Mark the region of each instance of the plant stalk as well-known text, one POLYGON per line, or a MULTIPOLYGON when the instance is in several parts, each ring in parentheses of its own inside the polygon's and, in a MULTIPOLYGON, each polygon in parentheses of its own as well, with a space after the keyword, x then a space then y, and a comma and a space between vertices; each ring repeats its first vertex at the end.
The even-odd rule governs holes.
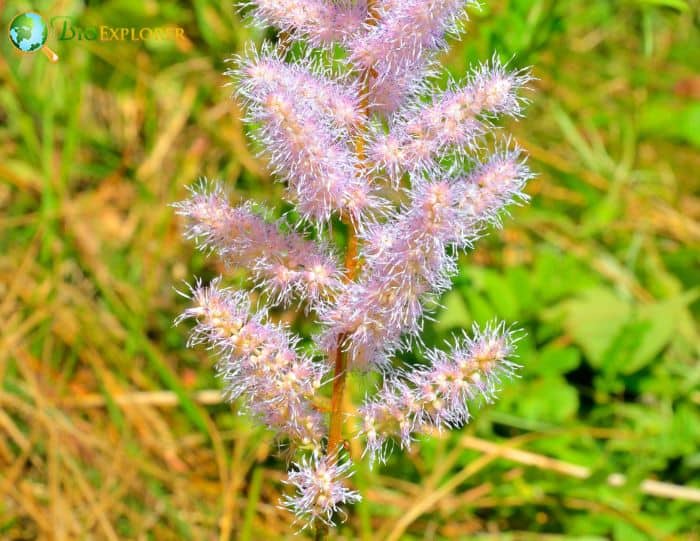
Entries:
MULTIPOLYGON (((344 392, 345 392, 349 352, 343 350, 343 344, 347 338, 347 334, 340 334, 335 350, 333 386, 331 400, 331 411, 329 423, 329 432, 327 448, 327 456, 335 454, 342 442, 344 392)), ((343 219, 348 231, 348 239, 345 257, 346 278, 349 282, 355 280, 359 267, 357 259, 358 247, 358 241, 355 227, 351 218, 347 217, 343 219)), ((363 91, 361 104, 366 118, 369 119, 369 106, 368 99, 371 71, 367 70, 362 76, 363 91)), ((355 150, 360 164, 364 163, 365 157, 364 140, 363 136, 366 126, 364 125, 359 127, 355 140, 355 150)), ((377 5, 376 0, 368 0, 368 21, 371 23, 377 20, 377 5)), ((328 528, 320 525, 316 530, 314 537, 317 541, 322 541, 328 532, 328 528)))

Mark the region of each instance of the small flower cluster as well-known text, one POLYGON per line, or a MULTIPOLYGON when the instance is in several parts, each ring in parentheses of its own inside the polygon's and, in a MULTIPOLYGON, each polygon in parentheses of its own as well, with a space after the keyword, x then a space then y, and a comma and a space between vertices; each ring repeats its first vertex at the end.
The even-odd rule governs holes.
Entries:
POLYGON ((426 354, 429 364, 409 372, 400 372, 389 377, 376 395, 368 399, 360 409, 363 421, 363 432, 366 438, 366 448, 372 461, 378 458, 383 459, 387 450, 386 442, 392 437, 398 437, 402 448, 410 447, 413 433, 426 432, 427 428, 459 428, 470 420, 469 403, 480 397, 487 402, 493 402, 501 377, 514 375, 517 365, 510 361, 514 348, 515 335, 502 324, 488 325, 482 331, 474 325, 472 338, 465 334, 458 339, 450 351, 428 350, 426 354))
POLYGON ((416 337, 420 332, 424 305, 429 299, 449 289, 456 265, 454 249, 463 249, 471 245, 484 224, 497 220, 499 209, 516 198, 526 199, 521 189, 530 174, 517 151, 492 155, 487 163, 476 166, 467 178, 420 181, 410 191, 410 203, 386 222, 370 227, 363 236, 365 263, 364 272, 358 281, 346 286, 334 303, 324 307, 320 313, 327 328, 322 338, 327 347, 345 336, 344 346, 350 348, 353 366, 365 369, 372 366, 386 367, 393 352, 407 342, 405 338, 416 337))
POLYGON ((391 0, 378 3, 377 15, 363 33, 357 33, 348 45, 353 63, 365 69, 368 75, 371 101, 375 110, 384 113, 392 113, 402 106, 407 96, 418 93, 422 88, 426 74, 434 60, 434 54, 446 46, 445 36, 450 33, 458 34, 460 21, 464 19, 467 5, 474 3, 461 0, 391 0))
POLYGON ((459 253, 471 247, 490 225, 498 226, 509 205, 528 201, 523 188, 531 176, 522 151, 508 140, 494 137, 497 117, 521 117, 524 103, 519 92, 530 80, 526 72, 509 70, 495 58, 479 67, 462 82, 449 81, 443 89, 433 84, 437 53, 446 47, 448 35, 457 36, 472 0, 254 0, 243 8, 258 23, 280 29, 279 44, 248 49, 229 72, 256 142, 272 173, 286 185, 285 196, 300 218, 296 224, 266 219, 264 210, 249 203, 232 206, 220 185, 203 182, 192 190, 190 197, 174 206, 187 223, 185 235, 202 249, 216 254, 230 267, 247 270, 253 285, 270 306, 300 304, 318 323, 319 331, 300 347, 301 338, 277 323, 263 309, 254 311, 247 293, 224 288, 219 278, 206 287, 197 282, 188 294, 194 304, 179 319, 195 320, 189 345, 203 343, 215 353, 228 398, 239 399, 248 411, 286 439, 296 457, 287 481, 296 491, 283 499, 303 527, 330 527, 344 506, 361 498, 347 486, 353 464, 342 448, 343 382, 347 370, 380 370, 384 383, 360 405, 361 437, 371 461, 384 460, 393 440, 406 449, 416 434, 465 425, 476 405, 494 400, 502 379, 514 375, 514 333, 503 323, 493 323, 456 338, 446 350, 425 350, 425 365, 397 367, 396 354, 421 343, 420 336, 427 311, 451 285, 459 253), (343 263, 331 241, 339 221, 348 231, 347 249, 343 263), (332 386, 330 414, 321 395, 332 386))
POLYGON ((289 305, 294 298, 306 300, 312 306, 339 288, 342 271, 328 248, 324 245, 307 240, 295 232, 282 234, 279 225, 266 222, 264 218, 254 212, 251 204, 244 204, 238 207, 231 207, 221 185, 203 182, 191 190, 191 198, 174 205, 176 212, 187 219, 186 237, 195 240, 201 249, 213 251, 230 266, 252 270, 259 288, 264 290, 273 300, 273 304, 289 305))
POLYGON ((502 115, 517 117, 521 115, 522 101, 515 92, 529 81, 528 74, 520 72, 508 73, 495 57, 492 62, 477 69, 462 85, 450 81, 448 91, 434 92, 435 96, 429 105, 414 99, 397 115, 389 133, 379 132, 371 143, 369 152, 375 166, 382 168, 394 182, 398 182, 404 172, 434 171, 435 167, 440 170, 442 160, 447 156, 467 157, 478 148, 482 136, 492 128, 490 119, 502 115))
POLYGON ((197 284, 188 296, 195 304, 179 317, 177 322, 190 318, 196 321, 189 340, 189 346, 203 343, 216 352, 219 359, 217 370, 226 385, 226 390, 230 399, 244 397, 246 407, 269 427, 305 445, 317 446, 324 431, 324 419, 313 406, 313 399, 321 385, 327 370, 326 366, 296 353, 297 340, 282 327, 268 321, 264 312, 252 313, 250 303, 245 293, 221 287, 218 279, 205 287, 197 284))
POLYGON ((310 457, 302 457, 300 462, 294 464, 294 469, 290 471, 287 483, 295 486, 296 492, 294 496, 286 496, 283 501, 287 507, 293 510, 302 524, 302 529, 318 521, 328 526, 333 524, 333 515, 340 510, 341 505, 360 501, 359 492, 348 489, 344 484, 344 480, 352 475, 351 469, 352 463, 338 454, 330 455, 323 455, 315 451, 310 457))
POLYGON ((317 224, 325 224, 334 213, 348 216, 355 223, 360 223, 364 215, 380 205, 380 200, 373 195, 368 178, 362 175, 359 160, 352 147, 352 136, 361 120, 359 91, 352 84, 346 85, 332 79, 312 60, 307 57, 294 65, 284 64, 276 53, 265 50, 239 62, 239 68, 229 72, 239 82, 238 89, 248 112, 247 121, 263 126, 255 135, 268 157, 271 170, 287 183, 289 198, 303 217, 317 224))
POLYGON ((254 11, 254 19, 263 26, 275 26, 285 33, 307 39, 310 44, 318 46, 335 42, 344 42, 348 36, 353 35, 361 29, 367 16, 367 2, 362 0, 358 1, 344 0, 257 0, 253 2, 248 2, 247 6, 252 7, 254 11))

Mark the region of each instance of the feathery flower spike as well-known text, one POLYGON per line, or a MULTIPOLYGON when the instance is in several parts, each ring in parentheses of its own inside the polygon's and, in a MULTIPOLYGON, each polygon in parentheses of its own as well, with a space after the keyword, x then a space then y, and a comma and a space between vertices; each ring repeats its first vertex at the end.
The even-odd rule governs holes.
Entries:
POLYGON ((245 406, 268 427, 275 429, 304 445, 318 445, 323 431, 323 418, 313 407, 312 400, 322 383, 327 370, 326 366, 296 353, 296 339, 278 325, 268 322, 265 313, 252 314, 250 302, 244 293, 220 287, 218 278, 205 288, 198 283, 191 290, 190 297, 195 304, 178 318, 177 323, 189 318, 195 319, 196 323, 190 335, 189 345, 203 343, 220 355, 217 370, 226 387, 226 394, 231 400, 243 397, 245 406))
POLYGON ((365 1, 331 0, 257 0, 243 4, 254 7, 253 17, 264 26, 274 26, 290 34, 297 34, 308 39, 311 44, 316 45, 328 44, 337 41, 344 41, 352 35, 362 30, 363 23, 367 15, 367 6, 365 1))
POLYGON ((333 525, 333 516, 341 509, 341 505, 345 504, 354 503, 361 500, 359 492, 347 488, 345 482, 352 474, 351 470, 352 463, 337 453, 330 455, 323 455, 315 451, 311 456, 304 457, 298 462, 294 463, 294 468, 289 472, 287 484, 293 485, 296 490, 295 494, 284 498, 284 505, 293 512, 302 525, 302 529, 320 523, 329 526, 333 525))
POLYGON ((383 113, 390 113, 396 110, 405 98, 413 93, 425 76, 434 53, 445 47, 447 34, 459 34, 460 20, 466 16, 466 6, 471 3, 463 0, 411 0, 395 1, 383 2, 379 11, 378 22, 370 27, 366 33, 355 36, 349 43, 351 61, 369 71, 371 79, 371 100, 376 110, 383 113))
POLYGON ((369 454, 371 460, 384 460, 387 439, 398 436, 402 448, 410 447, 413 433, 424 432, 429 428, 443 429, 458 428, 467 423, 471 416, 469 405, 479 398, 489 403, 494 400, 502 378, 513 376, 518 366, 511 359, 514 352, 515 334, 502 323, 498 324, 493 323, 480 330, 475 324, 472 338, 465 333, 457 339, 449 351, 432 349, 425 352, 430 364, 393 376, 386 380, 376 396, 367 400, 360 409, 366 441, 365 452, 369 454))
POLYGON ((328 249, 324 246, 307 240, 297 233, 282 233, 276 224, 269 223, 253 211, 251 204, 231 207, 220 184, 203 182, 191 190, 189 199, 175 204, 176 212, 187 219, 185 236, 196 241, 201 250, 215 252, 228 266, 251 269, 258 287, 266 292, 273 304, 287 305, 295 298, 307 301, 312 307, 320 300, 329 296, 339 287, 342 271, 328 249))
POLYGON ((427 349, 421 341, 422 324, 443 293, 451 287, 459 253, 470 248, 489 226, 498 227, 512 205, 528 201, 523 189, 531 175, 522 152, 506 136, 503 144, 493 136, 499 116, 520 118, 525 101, 519 94, 531 78, 526 71, 510 70, 495 57, 476 68, 465 80, 437 87, 437 53, 447 47, 448 38, 458 36, 472 0, 257 0, 244 3, 244 12, 261 24, 278 28, 278 43, 247 48, 228 71, 260 154, 267 158, 270 170, 286 186, 285 196, 300 219, 293 230, 285 220, 267 221, 258 206, 248 203, 232 207, 219 184, 197 186, 187 200, 174 205, 186 222, 185 235, 204 250, 217 254, 228 268, 245 269, 268 306, 300 304, 298 312, 314 318, 319 330, 305 340, 277 322, 275 311, 253 310, 247 293, 226 288, 220 278, 205 286, 198 281, 187 295, 193 304, 176 321, 194 320, 188 346, 203 345, 213 353, 226 397, 239 400, 245 411, 282 437, 293 465, 285 482, 295 489, 281 500, 301 529, 314 528, 317 539, 346 515, 346 507, 361 499, 351 487, 352 461, 344 452, 343 437, 361 438, 371 462, 384 460, 392 447, 409 448, 417 434, 464 426, 480 403, 495 401, 502 380, 515 376, 515 333, 502 321, 456 336, 446 349, 427 349), (346 409, 345 380, 348 370, 379 370, 382 384, 368 394, 358 411, 361 428, 353 433, 346 409), (396 354, 411 347, 424 351, 425 363, 413 367, 400 364, 396 354), (346 233, 344 261, 335 245, 339 222, 346 233))
POLYGON ((343 335, 355 368, 368 369, 374 366, 386 366, 392 353, 407 344, 405 337, 417 337, 422 329, 423 305, 451 287, 450 276, 456 272, 455 251, 468 248, 479 235, 486 222, 498 223, 498 216, 507 205, 526 199, 521 190, 530 175, 517 150, 493 155, 488 162, 475 167, 467 178, 419 182, 410 191, 411 203, 391 220, 366 231, 363 245, 364 271, 359 281, 345 286, 332 304, 322 303, 319 314, 327 327, 321 341, 327 347, 343 335))

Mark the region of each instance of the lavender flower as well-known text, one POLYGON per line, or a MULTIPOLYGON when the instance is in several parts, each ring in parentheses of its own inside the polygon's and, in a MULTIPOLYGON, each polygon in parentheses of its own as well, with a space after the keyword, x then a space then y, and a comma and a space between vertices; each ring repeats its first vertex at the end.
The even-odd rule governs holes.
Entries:
POLYGON ((231 60, 238 66, 226 73, 233 78, 238 94, 248 107, 260 106, 271 92, 284 91, 291 93, 298 100, 302 100, 308 116, 312 115, 340 129, 355 130, 364 120, 361 108, 360 89, 355 81, 347 77, 336 76, 320 62, 307 55, 294 63, 286 63, 277 50, 264 46, 261 51, 251 50, 243 57, 237 57, 231 60))
POLYGON ((338 454, 322 455, 315 451, 311 456, 302 458, 289 473, 289 478, 287 483, 295 486, 297 492, 292 496, 286 496, 283 501, 286 507, 291 510, 302 524, 302 529, 320 522, 331 527, 334 514, 339 511, 342 504, 358 502, 361 498, 359 493, 346 487, 344 481, 353 474, 350 470, 352 463, 338 454))
POLYGON ((363 429, 366 439, 366 450, 372 461, 385 459, 386 441, 393 436, 398 437, 402 448, 410 448, 412 433, 425 432, 427 427, 441 428, 458 428, 467 423, 471 416, 469 404, 479 397, 488 403, 494 400, 502 377, 511 377, 519 366, 510 360, 513 354, 515 339, 513 331, 506 329, 504 323, 487 325, 482 331, 475 324, 471 338, 465 334, 456 340, 449 352, 433 349, 426 352, 429 364, 409 372, 400 373, 387 379, 377 395, 367 400, 360 409, 363 420, 363 429))
POLYGON ((216 369, 226 385, 226 394, 232 399, 243 397, 247 408, 267 425, 304 445, 318 445, 323 431, 323 419, 311 402, 327 371, 326 366, 296 353, 297 340, 284 329, 268 321, 264 313, 251 314, 251 304, 244 293, 220 287, 218 278, 205 288, 198 284, 190 291, 194 306, 186 310, 176 322, 193 317, 197 322, 191 333, 189 345, 204 343, 221 357, 216 369))
POLYGON ((250 269, 255 277, 258 287, 267 293, 273 304, 289 304, 294 297, 309 302, 311 306, 330 295, 339 287, 342 271, 327 247, 307 240, 297 233, 282 234, 278 225, 269 223, 254 212, 250 203, 231 208, 220 184, 209 184, 205 181, 192 189, 190 198, 174 205, 178 213, 187 219, 186 237, 195 240, 201 249, 214 251, 230 266, 250 269))
POLYGON ((358 157, 353 151, 348 130, 357 122, 359 97, 350 98, 351 89, 341 89, 340 84, 312 71, 312 67, 299 64, 292 70, 269 55, 254 59, 235 72, 247 76, 248 84, 240 86, 240 93, 247 105, 248 121, 258 123, 263 127, 254 134, 268 156, 272 171, 288 184, 289 200, 296 204, 298 210, 307 220, 320 224, 327 222, 334 213, 348 218, 358 224, 366 212, 379 205, 379 201, 373 194, 367 178, 359 174, 360 168, 358 157))
POLYGON ((426 363, 416 367, 397 367, 396 353, 413 346, 424 349, 420 336, 425 318, 451 284, 460 252, 469 249, 490 225, 499 226, 511 205, 527 201, 523 189, 531 175, 522 152, 507 139, 493 138, 498 116, 521 117, 524 103, 519 91, 531 80, 525 71, 510 71, 495 58, 475 69, 465 81, 436 88, 436 53, 446 47, 448 35, 457 36, 471 0, 258 0, 245 5, 256 21, 280 29, 280 46, 249 47, 228 72, 259 148, 273 174, 286 185, 285 198, 296 206, 297 223, 267 220, 259 206, 247 203, 233 207, 219 184, 200 183, 175 209, 186 221, 185 235, 235 269, 245 269, 267 304, 289 306, 294 302, 315 319, 319 330, 304 343, 263 309, 253 310, 247 293, 226 288, 218 278, 206 287, 197 282, 187 295, 193 304, 178 320, 195 320, 188 345, 204 344, 214 353, 226 394, 287 442, 294 461, 287 483, 296 490, 282 499, 303 527, 316 527, 319 534, 361 496, 348 487, 353 462, 342 454, 344 380, 348 370, 380 370, 384 382, 358 407, 363 429, 350 436, 363 438, 370 461, 385 459, 393 441, 407 449, 416 434, 462 426, 469 421, 475 405, 494 400, 502 380, 514 375, 514 333, 503 323, 494 323, 455 338, 447 350, 425 349, 426 363), (339 220, 349 230, 343 264, 332 241, 339 220), (330 414, 327 399, 318 396, 330 390, 330 414), (302 41, 299 47, 289 47, 294 39, 302 41))
POLYGON ((411 101, 395 119, 392 129, 387 133, 376 134, 370 144, 370 152, 376 167, 382 167, 393 180, 397 181, 400 174, 405 171, 417 172, 424 169, 440 168, 439 160, 451 152, 460 157, 467 157, 477 149, 483 136, 492 127, 489 120, 500 115, 520 116, 522 108, 522 99, 518 97, 518 92, 531 78, 525 73, 519 72, 509 73, 498 60, 494 59, 492 63, 477 69, 462 87, 451 81, 447 90, 436 95, 428 106, 417 100, 411 101))
POLYGON ((297 34, 308 39, 311 44, 316 45, 331 43, 335 41, 344 41, 347 37, 360 30, 367 15, 367 7, 366 2, 362 1, 353 2, 348 0, 332 1, 316 0, 257 0, 247 4, 254 6, 254 16, 261 25, 271 25, 291 34, 297 34))
POLYGON ((419 181, 411 191, 411 203, 395 214, 392 220, 369 229, 364 236, 364 271, 358 282, 346 285, 334 302, 323 306, 321 316, 328 327, 322 338, 326 347, 344 337, 344 346, 350 349, 353 366, 366 370, 373 365, 386 367, 392 353, 408 343, 405 338, 420 334, 424 304, 451 287, 450 277, 456 270, 455 254, 447 249, 466 249, 476 239, 486 222, 498 223, 498 214, 508 204, 527 197, 521 191, 530 174, 517 151, 493 155, 488 162, 475 167, 469 177, 437 181, 419 181))
POLYGON ((406 97, 416 92, 429 69, 432 54, 446 45, 445 36, 450 33, 457 34, 459 30, 459 20, 464 17, 466 5, 470 3, 463 0, 391 0, 380 3, 378 16, 366 33, 355 35, 349 45, 352 61, 367 70, 370 81, 370 100, 375 110, 385 113, 395 112, 402 104, 406 97))

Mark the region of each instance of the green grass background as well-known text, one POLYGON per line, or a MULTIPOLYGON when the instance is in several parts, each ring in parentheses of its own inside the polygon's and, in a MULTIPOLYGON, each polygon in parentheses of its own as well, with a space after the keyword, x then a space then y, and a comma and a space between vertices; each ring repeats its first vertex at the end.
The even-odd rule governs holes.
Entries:
MULTIPOLYGON (((526 189, 533 199, 461 259, 460 272, 426 336, 429 344, 440 344, 453 330, 497 317, 519 324, 527 333, 519 347, 522 377, 505 385, 500 403, 484 408, 465 430, 423 438, 410 453, 395 453, 386 466, 371 471, 361 462, 354 481, 365 497, 334 536, 340 539, 465 539, 690 540, 700 538, 700 340, 698 334, 700 282, 700 3, 696 0, 492 0, 471 14, 467 35, 444 56, 445 65, 457 76, 494 51, 517 66, 533 65, 536 78, 526 119, 506 126, 528 152, 538 177, 526 189), (672 484, 666 498, 654 494, 654 479, 672 484)), ((48 41, 61 58, 54 66, 41 55, 18 55, 7 39, 0 40, 0 430, 0 539, 291 539, 290 517, 277 507, 285 465, 272 436, 220 400, 207 353, 185 349, 186 329, 171 324, 186 303, 172 289, 195 275, 212 276, 223 270, 181 240, 180 228, 168 204, 185 196, 185 187, 201 175, 224 180, 236 196, 278 205, 281 190, 251 151, 224 76, 225 59, 264 34, 243 25, 229 0, 0 3, 3 28, 18 13, 33 8, 47 17, 70 14, 81 26, 182 26, 188 39, 179 43, 48 41)), ((351 381, 356 403, 364 393, 362 377, 351 381)))

